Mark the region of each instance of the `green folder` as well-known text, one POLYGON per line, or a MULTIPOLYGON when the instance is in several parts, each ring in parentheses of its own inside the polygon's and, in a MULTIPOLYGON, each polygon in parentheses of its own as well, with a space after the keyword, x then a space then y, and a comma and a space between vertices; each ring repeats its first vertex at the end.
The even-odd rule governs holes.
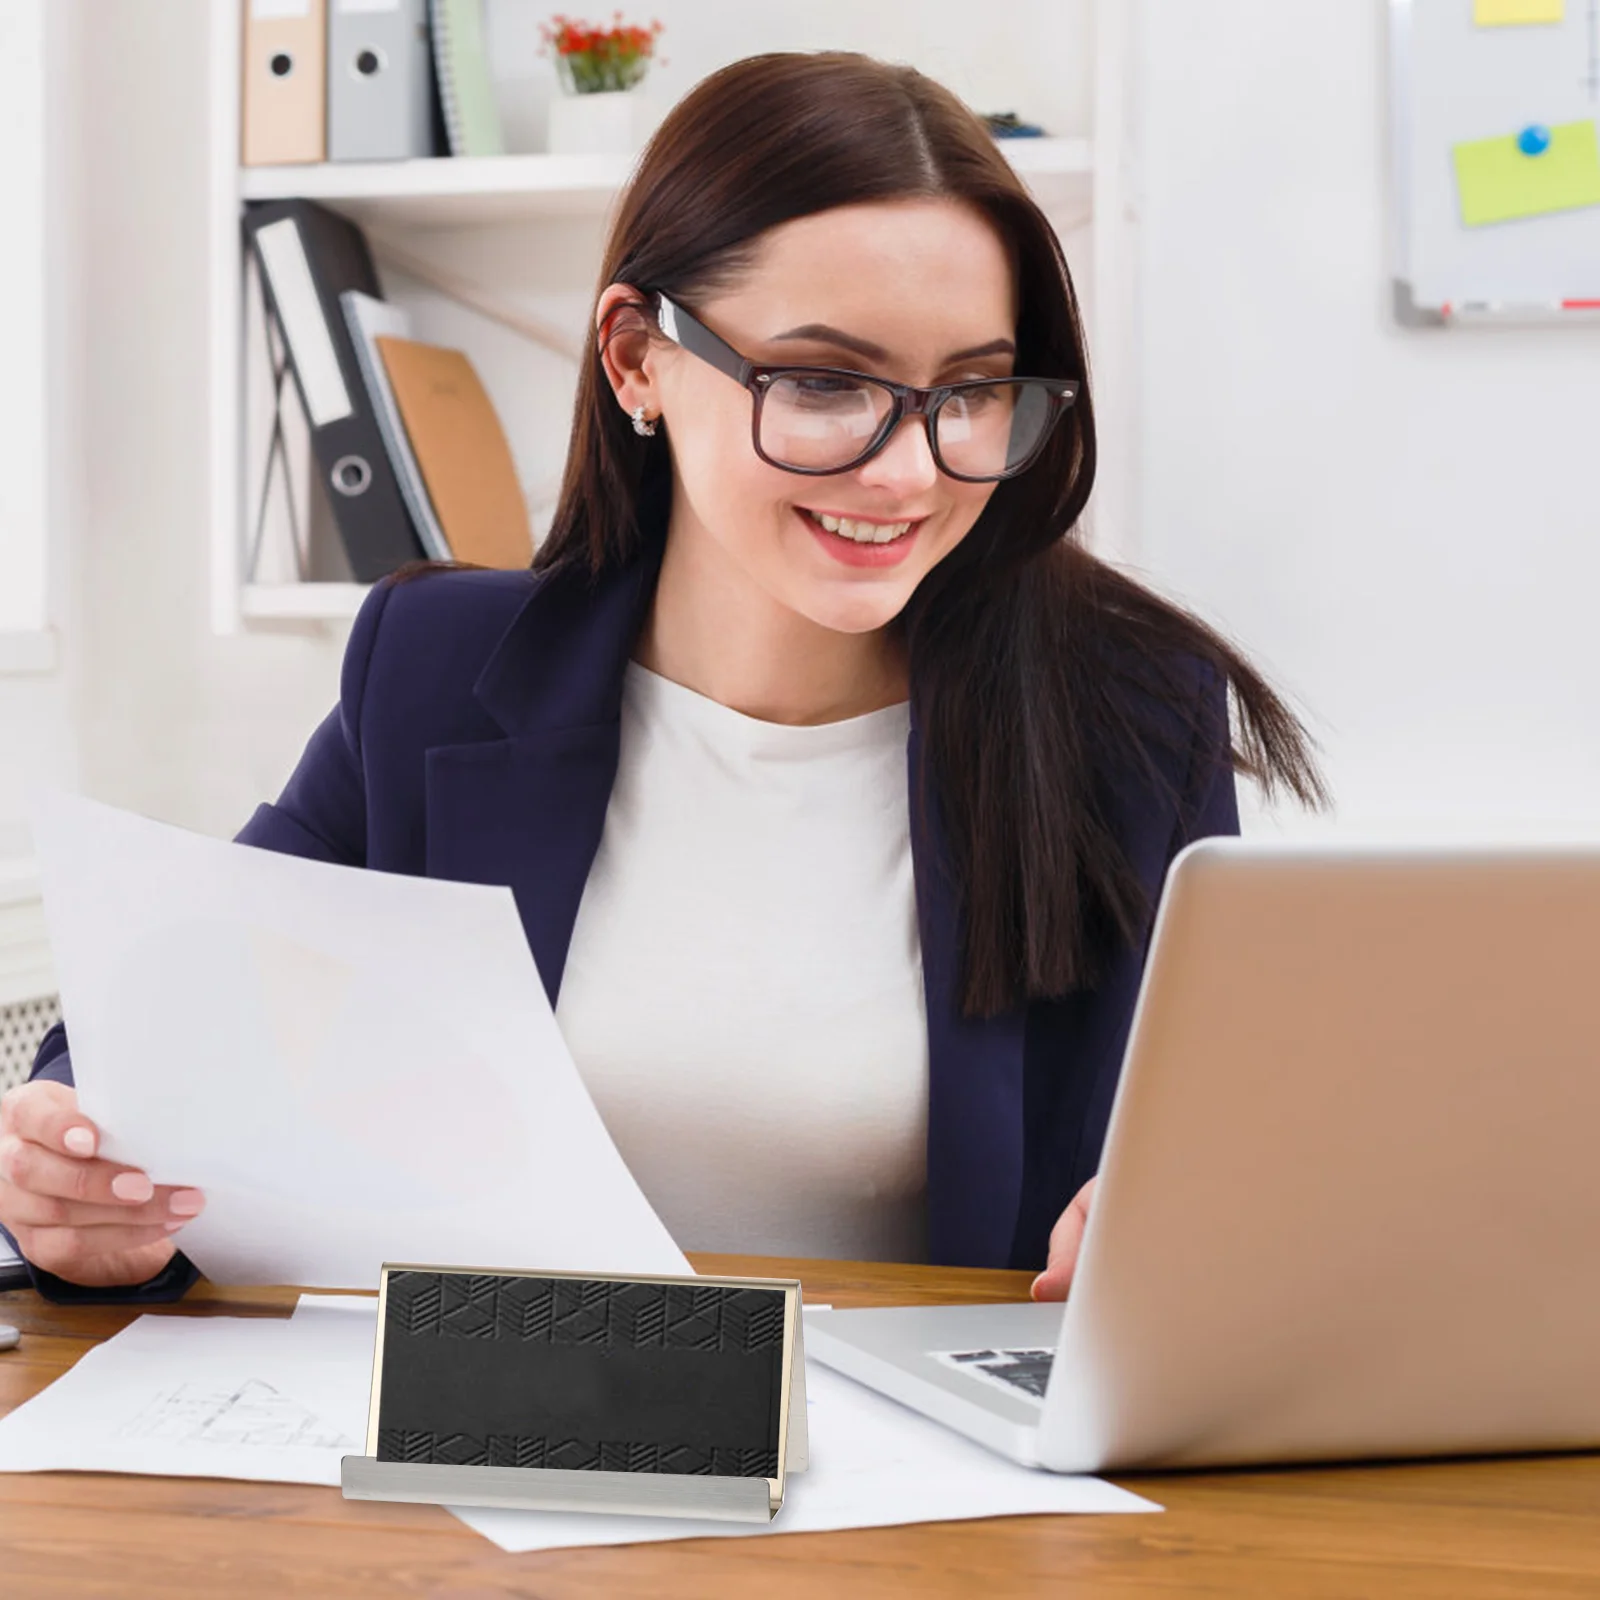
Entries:
POLYGON ((503 136, 489 68, 484 26, 483 0, 430 0, 433 51, 451 156, 488 156, 504 154, 503 136))
POLYGON ((1592 119, 1552 126, 1549 146, 1537 155, 1524 154, 1515 135, 1456 144, 1452 150, 1463 226, 1472 227, 1600 204, 1600 145, 1592 119))

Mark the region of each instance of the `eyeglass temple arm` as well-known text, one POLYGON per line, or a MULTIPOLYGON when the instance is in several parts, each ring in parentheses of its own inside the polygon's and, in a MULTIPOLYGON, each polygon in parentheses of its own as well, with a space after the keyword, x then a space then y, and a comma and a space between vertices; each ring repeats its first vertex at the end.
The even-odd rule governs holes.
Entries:
POLYGON ((656 291, 658 325, 663 333, 691 353, 743 384, 747 381, 752 365, 720 337, 660 291, 656 291))

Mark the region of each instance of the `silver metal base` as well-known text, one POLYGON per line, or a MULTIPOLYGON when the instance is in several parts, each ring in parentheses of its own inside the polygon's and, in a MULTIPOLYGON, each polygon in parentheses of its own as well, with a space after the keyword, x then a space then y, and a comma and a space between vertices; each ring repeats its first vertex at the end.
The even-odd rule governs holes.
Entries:
POLYGON ((345 1498, 453 1505, 686 1517, 762 1523, 771 1521, 782 1504, 775 1482, 766 1478, 433 1464, 380 1461, 368 1455, 342 1457, 341 1488, 345 1498))

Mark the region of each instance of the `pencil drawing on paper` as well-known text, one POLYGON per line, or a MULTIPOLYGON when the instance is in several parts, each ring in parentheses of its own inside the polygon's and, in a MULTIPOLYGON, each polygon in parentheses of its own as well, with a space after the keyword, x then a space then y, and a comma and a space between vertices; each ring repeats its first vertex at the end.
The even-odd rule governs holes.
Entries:
POLYGON ((299 1403, 262 1380, 248 1379, 231 1386, 190 1382, 159 1393, 139 1413, 116 1430, 119 1438, 178 1443, 333 1449, 356 1449, 358 1443, 323 1421, 299 1403))

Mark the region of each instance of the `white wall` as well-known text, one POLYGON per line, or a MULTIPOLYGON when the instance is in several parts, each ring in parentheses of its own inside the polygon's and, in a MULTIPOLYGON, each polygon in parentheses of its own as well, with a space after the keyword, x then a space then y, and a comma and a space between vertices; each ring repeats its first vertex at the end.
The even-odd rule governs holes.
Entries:
POLYGON ((63 447, 76 395, 70 255, 70 205, 64 190, 71 173, 68 81, 56 69, 63 55, 62 14, 43 0, 13 0, 0 9, 0 158, 10 231, 0 252, 0 494, 0 990, 6 970, 5 910, 20 882, 12 866, 26 848, 22 816, 29 781, 71 785, 77 772, 70 697, 71 673, 63 663, 51 625, 63 622, 70 603, 59 573, 69 555, 76 479, 63 447))
POLYGON ((6 199, 14 231, 0 257, 0 369, 7 377, 0 389, 0 634, 42 629, 46 621, 45 543, 46 495, 46 325, 43 315, 46 248, 42 223, 45 214, 46 172, 45 13, 39 0, 18 0, 0 9, 0 149, 3 153, 6 199))
POLYGON ((1383 5, 1358 0, 1144 0, 1138 50, 1141 152, 1139 565, 1240 639, 1311 714, 1336 791, 1338 824, 1349 829, 1534 835, 1600 832, 1600 494, 1593 469, 1600 418, 1600 328, 1401 331, 1388 317, 1383 5))
MULTIPOLYGON (((342 635, 332 630, 218 639, 208 631, 205 418, 210 402, 206 347, 206 0, 50 0, 49 222, 43 308, 35 291, 24 311, 48 338, 52 434, 46 475, 52 617, 60 625, 59 665, 50 673, 0 676, 0 877, 10 882, 26 849, 25 798, 33 781, 61 784, 197 828, 228 833, 277 788, 334 692, 342 635)), ((37 420, 41 407, 29 396, 26 415, 37 420)))
POLYGON ((344 630, 316 628, 216 638, 209 626, 206 419, 210 404, 207 339, 208 118, 206 0, 88 0, 74 58, 81 104, 78 172, 84 396, 77 446, 87 462, 73 581, 80 615, 65 644, 83 685, 75 706, 83 788, 99 797, 202 830, 228 834, 278 788, 315 723, 333 700, 344 630))
MULTIPOLYGON (((1008 0, 988 10, 957 0, 820 0, 652 0, 624 9, 628 22, 659 18, 664 25, 649 85, 669 103, 714 69, 743 56, 773 50, 853 49, 912 64, 939 79, 980 112, 1014 111, 1059 136, 1090 133, 1094 0, 1008 0)), ((513 149, 544 149, 546 108, 556 89, 552 60, 540 55, 539 26, 559 8, 543 0, 485 0, 508 143, 513 149)), ((575 15, 607 19, 614 6, 605 4, 575 15)))

